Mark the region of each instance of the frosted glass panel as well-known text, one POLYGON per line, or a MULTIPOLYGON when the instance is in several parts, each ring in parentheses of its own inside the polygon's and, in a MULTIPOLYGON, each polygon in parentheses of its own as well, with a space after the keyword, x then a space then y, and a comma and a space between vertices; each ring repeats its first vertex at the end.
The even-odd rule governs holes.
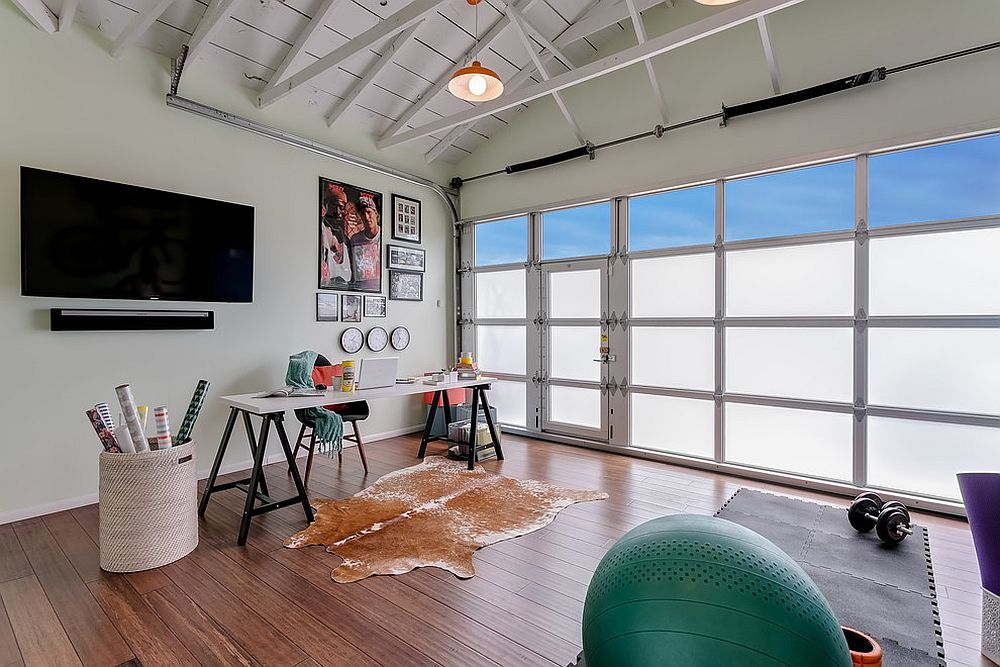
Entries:
POLYGON ((936 234, 871 239, 870 260, 870 310, 872 315, 941 315, 1000 314, 1000 229, 984 229, 936 234))
POLYGON ((601 318, 601 272, 598 268, 590 270, 554 272, 549 274, 549 318, 601 318))
POLYGON ((549 420, 566 424, 574 425, 597 429, 601 428, 601 397, 600 390, 552 385, 549 389, 549 420))
POLYGON ((492 383, 492 389, 487 392, 489 404, 497 410, 497 419, 500 423, 524 427, 526 423, 526 384, 519 382, 497 381, 492 383))
POLYGON ((713 243, 715 239, 715 185, 706 185, 628 199, 629 213, 629 250, 634 251, 713 243))
POLYGON ((528 229, 528 219, 525 215, 521 217, 479 224, 475 225, 475 262, 477 266, 522 262, 527 261, 528 229))
POLYGON ((870 328, 869 333, 869 404, 991 414, 1000 414, 1000 329, 924 329, 870 328))
POLYGON ((630 385, 640 385, 686 389, 712 390, 714 386, 714 367, 715 333, 713 327, 646 327, 632 326, 631 331, 631 374, 629 380, 630 385))
POLYGON ((729 327, 726 331, 726 388, 728 392, 782 397, 851 402, 853 382, 853 328, 755 328, 729 327))
POLYGON ((982 471, 1000 471, 1000 429, 993 428, 875 417, 868 417, 868 480, 870 485, 911 492, 916 494, 958 499, 960 494, 955 475, 959 472, 982 471))
POLYGON ((727 461, 765 468, 836 480, 850 480, 852 476, 852 415, 763 406, 727 403, 725 407, 725 443, 727 461))
POLYGON ((600 382, 601 364, 593 360, 599 357, 601 327, 569 327, 553 326, 549 328, 550 342, 550 377, 555 378, 600 382))
POLYGON ((526 372, 526 326, 477 326, 477 358, 480 368, 488 372, 505 373, 523 376, 526 372))
POLYGON ((548 212, 542 214, 543 259, 563 258, 599 255, 607 255, 610 250, 611 209, 609 201, 596 204, 548 212))
POLYGON ((525 269, 518 270, 483 273, 476 274, 476 316, 480 318, 525 318, 526 311, 525 269))
POLYGON ((728 252, 726 258, 727 315, 732 316, 777 316, 850 315, 853 311, 853 243, 849 242, 821 244, 728 252))
POLYGON ((631 269, 631 306, 630 317, 713 317, 715 313, 715 257, 713 253, 648 259, 635 259, 629 262, 631 269))
POLYGON ((707 458, 714 458, 714 401, 631 393, 631 446, 707 458))

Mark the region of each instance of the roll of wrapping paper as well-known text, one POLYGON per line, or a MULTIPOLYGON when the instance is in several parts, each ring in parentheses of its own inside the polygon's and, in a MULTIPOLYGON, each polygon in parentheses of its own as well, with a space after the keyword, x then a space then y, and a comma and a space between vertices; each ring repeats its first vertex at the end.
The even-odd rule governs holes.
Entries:
POLYGON ((198 383, 195 390, 176 437, 176 444, 180 445, 185 443, 191 439, 191 435, 196 421, 202 407, 209 388, 210 384, 207 380, 201 379, 198 383))
POLYGON ((166 406, 159 406, 154 408, 154 419, 156 430, 156 442, 159 450, 166 449, 171 447, 171 439, 168 414, 168 410, 166 406))
POLYGON ((96 408, 87 409, 86 413, 105 451, 108 452, 120 453, 122 451, 117 442, 114 434, 107 426, 96 408))
POLYGON ((125 420, 125 424, 136 452, 142 452, 149 451, 149 449, 139 417, 135 401, 130 387, 127 383, 116 387, 116 391, 122 410, 125 420))
POLYGON ((140 423, 144 432, 145 432, 147 426, 148 420, 148 406, 144 405, 141 405, 137 407, 138 416, 139 414, 140 423))
POLYGON ((115 426, 109 404, 105 403, 97 403, 95 407, 103 423, 110 432, 115 433, 115 426))

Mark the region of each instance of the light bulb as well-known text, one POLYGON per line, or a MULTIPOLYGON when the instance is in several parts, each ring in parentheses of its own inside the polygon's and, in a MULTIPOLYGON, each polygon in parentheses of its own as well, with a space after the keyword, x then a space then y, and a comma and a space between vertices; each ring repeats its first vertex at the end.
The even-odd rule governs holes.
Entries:
POLYGON ((476 96, 481 96, 487 91, 487 82, 484 76, 477 74, 470 77, 468 86, 471 93, 476 96))

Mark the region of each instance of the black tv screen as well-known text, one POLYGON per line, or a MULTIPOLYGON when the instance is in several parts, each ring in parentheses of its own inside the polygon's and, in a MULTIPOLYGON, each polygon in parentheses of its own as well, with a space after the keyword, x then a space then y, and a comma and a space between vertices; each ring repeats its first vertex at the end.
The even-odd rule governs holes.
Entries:
POLYGON ((21 166, 21 244, 22 296, 104 299, 125 299, 215 302, 252 302, 253 292, 254 207, 31 168, 21 166))

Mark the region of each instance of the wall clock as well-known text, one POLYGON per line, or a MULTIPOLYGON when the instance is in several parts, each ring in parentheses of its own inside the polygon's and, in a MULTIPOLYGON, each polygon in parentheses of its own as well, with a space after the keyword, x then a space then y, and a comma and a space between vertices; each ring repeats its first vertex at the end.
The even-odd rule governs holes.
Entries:
POLYGON ((364 335, 361 330, 355 327, 350 327, 343 331, 340 338, 340 344, 343 350, 351 355, 361 350, 364 343, 364 335))
POLYGON ((370 349, 375 352, 380 352, 384 350, 389 340, 389 336, 386 330, 379 326, 373 328, 368 332, 367 339, 367 344, 370 349))
POLYGON ((407 348, 410 342, 410 333, 406 327, 402 326, 398 326, 392 331, 391 338, 392 347, 397 351, 401 351, 407 348))

